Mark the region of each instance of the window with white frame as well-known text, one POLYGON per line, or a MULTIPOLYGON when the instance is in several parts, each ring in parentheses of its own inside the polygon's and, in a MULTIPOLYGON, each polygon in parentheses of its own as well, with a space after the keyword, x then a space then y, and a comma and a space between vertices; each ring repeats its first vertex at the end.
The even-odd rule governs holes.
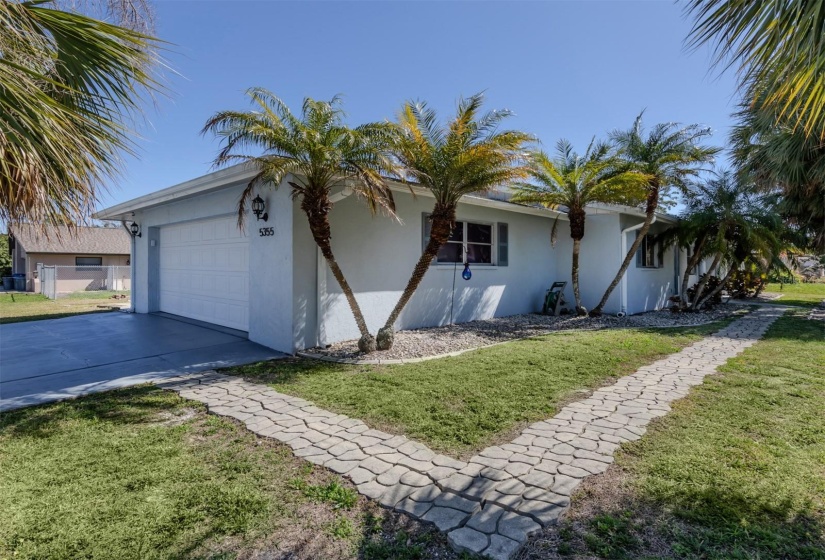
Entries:
POLYGON ((643 238, 637 254, 637 267, 642 268, 657 268, 656 244, 652 235, 648 234, 643 238))
POLYGON ((76 265, 76 270, 80 271, 85 270, 97 270, 97 268, 91 268, 94 267, 102 267, 102 257, 75 257, 76 265))
MULTIPOLYGON (((439 264, 463 263, 466 255, 466 261, 471 264, 481 264, 507 266, 508 262, 508 228, 506 223, 498 223, 499 262, 495 263, 494 246, 495 242, 494 235, 495 224, 465 221, 456 221, 448 241, 440 250, 435 260, 439 264)), ((425 214, 423 220, 423 247, 428 243, 431 225, 430 216, 425 214)))

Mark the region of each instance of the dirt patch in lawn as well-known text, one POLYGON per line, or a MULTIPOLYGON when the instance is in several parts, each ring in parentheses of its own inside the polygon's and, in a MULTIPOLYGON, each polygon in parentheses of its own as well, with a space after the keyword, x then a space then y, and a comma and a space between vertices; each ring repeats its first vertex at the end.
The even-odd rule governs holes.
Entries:
POLYGON ((604 474, 586 478, 572 498, 572 505, 557 527, 550 528, 529 541, 514 560, 542 560, 620 558, 678 558, 666 536, 668 531, 684 525, 666 512, 643 500, 631 486, 623 469, 613 464, 604 474))

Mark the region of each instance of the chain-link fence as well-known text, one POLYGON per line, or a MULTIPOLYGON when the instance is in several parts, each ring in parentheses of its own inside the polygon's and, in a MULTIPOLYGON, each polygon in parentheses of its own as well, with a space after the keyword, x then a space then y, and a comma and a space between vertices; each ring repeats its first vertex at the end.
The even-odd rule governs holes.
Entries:
POLYGON ((38 277, 40 281, 40 292, 52 299, 67 297, 90 299, 107 299, 128 301, 131 287, 130 282, 131 273, 130 266, 112 266, 79 265, 75 266, 41 266, 38 270, 38 277))

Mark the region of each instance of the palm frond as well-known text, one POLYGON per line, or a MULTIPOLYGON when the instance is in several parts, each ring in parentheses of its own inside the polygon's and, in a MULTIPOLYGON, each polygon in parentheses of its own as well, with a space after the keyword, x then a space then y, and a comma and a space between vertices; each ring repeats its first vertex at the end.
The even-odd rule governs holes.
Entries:
POLYGON ((164 90, 153 72, 157 64, 163 64, 155 55, 163 43, 146 35, 78 14, 49 8, 42 2, 0 2, 0 169, 0 220, 8 222, 28 221, 35 224, 84 222, 94 208, 107 180, 117 177, 121 169, 120 155, 132 153, 134 148, 131 124, 141 111, 143 97, 164 90))

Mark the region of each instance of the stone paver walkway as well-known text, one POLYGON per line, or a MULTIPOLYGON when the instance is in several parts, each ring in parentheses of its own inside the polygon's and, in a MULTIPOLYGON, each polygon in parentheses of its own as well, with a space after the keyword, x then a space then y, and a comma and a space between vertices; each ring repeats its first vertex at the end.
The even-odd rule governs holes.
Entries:
POLYGON ((305 400, 279 393, 263 385, 212 372, 171 379, 157 384, 178 392, 183 397, 204 402, 212 413, 236 418, 257 434, 287 443, 297 456, 349 477, 361 493, 386 506, 433 524, 445 532, 452 547, 499 559, 509 559, 532 534, 555 521, 569 507, 571 494, 585 477, 604 472, 613 461, 613 454, 622 443, 639 439, 650 421, 669 412, 671 402, 685 396, 693 385, 701 384, 704 377, 757 341, 785 308, 763 308, 743 317, 717 333, 594 392, 589 398, 565 406, 554 418, 532 424, 510 443, 486 448, 466 463, 434 452, 421 443, 373 429, 361 421, 323 410, 305 400))

